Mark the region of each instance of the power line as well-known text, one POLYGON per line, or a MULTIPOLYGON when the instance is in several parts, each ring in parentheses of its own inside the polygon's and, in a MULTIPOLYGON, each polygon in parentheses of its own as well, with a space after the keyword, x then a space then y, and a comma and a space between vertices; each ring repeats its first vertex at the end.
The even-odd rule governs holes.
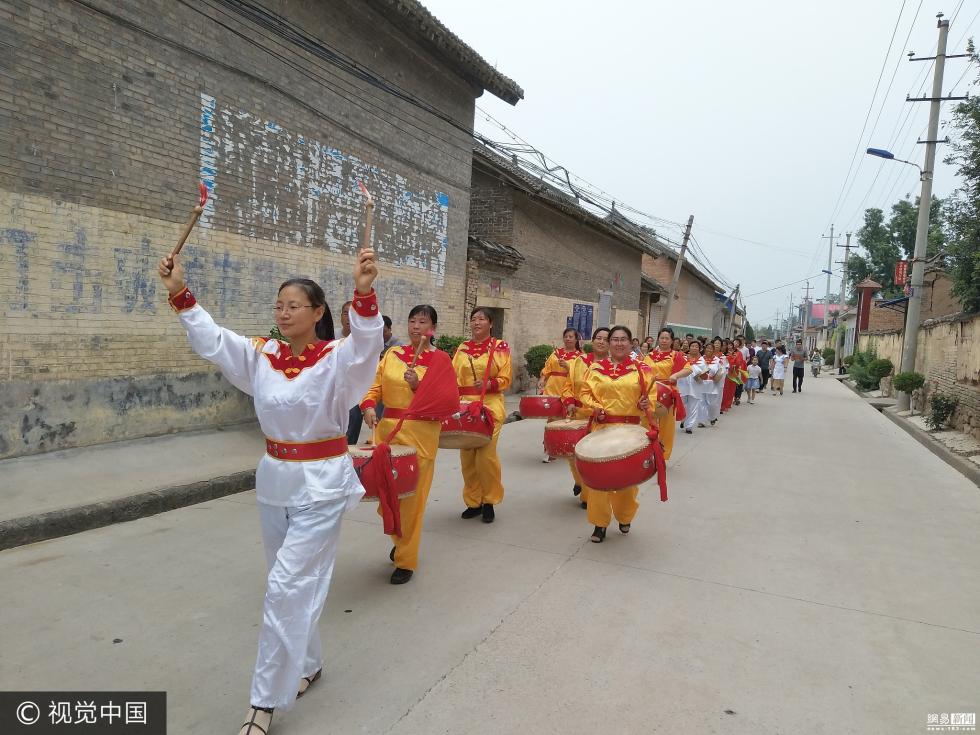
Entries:
MULTIPOLYGON (((821 275, 826 275, 823 273, 819 273, 799 280, 778 286, 762 291, 751 294, 744 295, 745 299, 751 298, 755 296, 761 295, 792 286, 817 278, 821 275)), ((842 270, 840 268, 834 269, 834 273, 838 273, 842 270)))

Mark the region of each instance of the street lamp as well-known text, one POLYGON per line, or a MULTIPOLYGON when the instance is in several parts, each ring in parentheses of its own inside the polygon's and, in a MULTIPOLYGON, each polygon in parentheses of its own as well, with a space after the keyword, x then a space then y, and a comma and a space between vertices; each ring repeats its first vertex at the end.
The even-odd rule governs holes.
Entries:
MULTIPOLYGON (((921 187, 917 220, 916 237, 912 261, 911 288, 907 305, 901 362, 899 372, 914 372, 921 308, 923 274, 932 195, 932 171, 924 169, 914 162, 898 159, 889 151, 884 149, 868 148, 866 154, 888 160, 893 160, 916 167, 920 173, 921 187)), ((934 114, 930 114, 929 138, 926 155, 926 169, 934 165, 935 153, 935 140, 938 122, 938 103, 934 114)), ((899 411, 909 411, 911 396, 907 393, 899 392, 897 398, 897 407, 899 411)), ((940 54, 945 54, 945 35, 941 35, 940 54)), ((940 75, 938 80, 941 85, 941 72, 936 72, 940 75)), ((935 98, 941 93, 941 87, 939 92, 934 94, 935 98)))

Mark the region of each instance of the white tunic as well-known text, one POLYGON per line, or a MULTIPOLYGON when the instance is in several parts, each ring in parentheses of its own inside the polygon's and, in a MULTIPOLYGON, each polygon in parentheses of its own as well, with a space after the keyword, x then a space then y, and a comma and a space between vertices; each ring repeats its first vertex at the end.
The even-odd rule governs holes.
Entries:
POLYGON ((706 368, 704 372, 704 379, 701 381, 696 381, 695 384, 699 395, 710 396, 719 392, 721 384, 714 381, 714 378, 722 368, 722 364, 720 360, 717 356, 713 356, 710 361, 706 361, 706 368))
POLYGON ((683 396, 695 396, 700 395, 700 391, 697 387, 697 381, 695 381, 695 377, 705 372, 707 368, 705 363, 703 357, 699 357, 697 361, 691 364, 692 372, 689 376, 684 377, 677 380, 677 384, 678 392, 683 396))
MULTIPOLYGON (((350 311, 350 337, 316 345, 304 352, 304 362, 292 362, 287 374, 278 358, 290 354, 288 343, 244 337, 219 326, 199 304, 180 311, 180 319, 187 332, 191 347, 197 354, 215 364, 233 385, 254 398, 255 411, 262 430, 267 438, 292 442, 312 442, 346 435, 350 409, 361 400, 372 384, 383 343, 383 321, 373 293, 368 297, 354 296, 372 316, 361 316, 354 307, 350 311)), ((329 459, 308 461, 284 461, 265 454, 259 463, 256 475, 256 488, 259 501, 273 506, 294 507, 347 497, 352 502, 360 498, 364 492, 347 454, 329 459)))

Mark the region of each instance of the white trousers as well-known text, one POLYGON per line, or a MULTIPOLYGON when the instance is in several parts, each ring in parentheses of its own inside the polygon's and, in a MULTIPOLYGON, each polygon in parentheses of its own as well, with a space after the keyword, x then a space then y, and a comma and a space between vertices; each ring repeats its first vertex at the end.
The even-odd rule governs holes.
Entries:
POLYGON ((705 395, 704 397, 706 405, 706 409, 707 417, 709 421, 717 420, 720 416, 723 394, 720 390, 719 392, 705 395))
POLYGON ((684 420, 684 430, 693 432, 696 430, 698 423, 703 423, 706 416, 706 407, 702 396, 684 395, 682 399, 685 408, 686 416, 684 420))
POLYGON ((298 507, 281 507, 258 503, 261 527, 268 569, 268 575, 256 664, 251 687, 250 702, 253 706, 287 709, 294 704, 300 680, 303 676, 312 676, 323 664, 318 624, 325 603, 333 572, 343 516, 349 500, 342 498, 298 507))

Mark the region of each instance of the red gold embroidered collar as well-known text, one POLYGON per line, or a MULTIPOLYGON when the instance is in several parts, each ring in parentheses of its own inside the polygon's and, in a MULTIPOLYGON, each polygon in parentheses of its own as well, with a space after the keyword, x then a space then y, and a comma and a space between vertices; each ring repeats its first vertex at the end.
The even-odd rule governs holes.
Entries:
POLYGON ((333 350, 335 343, 321 341, 315 344, 307 344, 300 356, 293 355, 289 342, 275 340, 279 347, 278 354, 264 352, 272 368, 281 373, 288 379, 292 379, 299 375, 303 370, 313 366, 333 350))
MULTIPOLYGON (((411 364, 415 354, 414 348, 411 344, 394 348, 394 355, 407 365, 411 364)), ((428 366, 432 361, 432 356, 436 349, 433 345, 423 351, 415 365, 422 366, 428 366)))

